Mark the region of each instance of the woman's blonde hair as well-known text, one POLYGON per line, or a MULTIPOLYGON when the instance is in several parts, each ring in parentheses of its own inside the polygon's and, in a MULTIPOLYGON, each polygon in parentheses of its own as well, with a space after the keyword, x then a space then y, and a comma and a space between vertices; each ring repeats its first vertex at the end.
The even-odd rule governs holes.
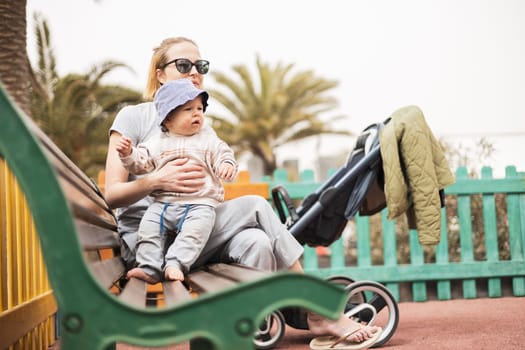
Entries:
POLYGON ((144 97, 148 100, 152 100, 155 94, 160 87, 160 83, 157 78, 157 69, 161 69, 167 62, 168 58, 167 56, 167 52, 172 45, 187 42, 195 45, 198 49, 198 45, 192 40, 188 38, 184 37, 171 37, 163 40, 160 45, 153 49, 153 54, 151 59, 150 64, 146 86, 144 93, 144 97))

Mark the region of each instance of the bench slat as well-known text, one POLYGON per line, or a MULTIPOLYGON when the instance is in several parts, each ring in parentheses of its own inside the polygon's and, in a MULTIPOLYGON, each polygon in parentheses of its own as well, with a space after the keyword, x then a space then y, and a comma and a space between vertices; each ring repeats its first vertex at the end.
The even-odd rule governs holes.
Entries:
POLYGON ((102 217, 110 224, 116 222, 112 212, 95 182, 87 176, 68 158, 61 151, 35 124, 31 123, 30 127, 42 143, 44 150, 57 173, 60 184, 69 201, 72 205, 84 208, 97 214, 102 217))
POLYGON ((115 231, 117 230, 116 218, 114 217, 112 213, 108 213, 104 212, 102 217, 99 212, 96 212, 88 208, 79 206, 75 203, 72 203, 73 215, 76 218, 90 223, 94 225, 103 227, 115 231))
POLYGON ((192 298, 189 292, 186 288, 181 281, 167 281, 163 283, 163 287, 165 302, 167 306, 173 306, 179 304, 188 300, 192 299, 192 298))
POLYGON ((112 286, 124 275, 125 271, 125 267, 123 261, 119 256, 114 258, 101 261, 97 261, 90 264, 92 271, 101 285, 108 290, 112 286))
POLYGON ((56 171, 57 171, 61 186, 68 198, 71 202, 75 202, 78 200, 74 196, 79 196, 80 198, 84 197, 88 200, 86 202, 92 203, 93 208, 100 209, 104 211, 110 211, 109 206, 101 194, 100 191, 93 181, 85 176, 79 177, 80 170, 73 164, 65 164, 64 162, 69 161, 69 159, 60 158, 56 154, 47 152, 51 162, 56 171))
POLYGON ((253 280, 258 279, 262 277, 266 276, 271 272, 259 270, 250 267, 237 264, 225 264, 221 263, 219 264, 214 264, 206 266, 205 269, 211 273, 237 282, 241 282, 253 280))
POLYGON ((76 229, 79 235, 79 239, 82 246, 84 250, 96 250, 104 248, 111 248, 116 249, 120 247, 119 237, 117 232, 114 230, 84 222, 80 220, 75 220, 76 229))
POLYGON ((60 160, 55 160, 59 163, 55 167, 55 169, 58 173, 61 185, 64 189, 64 191, 70 200, 74 202, 75 198, 71 197, 71 187, 74 187, 76 192, 80 192, 82 197, 86 197, 90 200, 88 201, 93 203, 95 207, 100 208, 107 211, 109 210, 109 206, 102 197, 100 197, 99 191, 91 181, 88 183, 78 178, 75 178, 70 169, 64 169, 61 165, 60 160))
POLYGON ((61 178, 59 178, 62 188, 66 193, 68 200, 73 211, 74 216, 81 218, 85 221, 91 222, 95 224, 101 223, 103 225, 116 225, 116 219, 114 216, 112 211, 100 206, 97 202, 93 201, 90 197, 84 195, 84 193, 70 183, 61 178))
POLYGON ((119 298, 123 301, 138 307, 145 307, 146 303, 147 285, 145 281, 140 280, 136 278, 131 278, 126 284, 123 290, 119 296, 119 298))
POLYGON ((199 270, 189 274, 186 279, 191 288, 198 292, 210 292, 222 290, 222 289, 234 286, 237 284, 230 279, 215 275, 211 273, 204 270, 199 270))
POLYGON ((60 176, 58 177, 65 177, 82 183, 85 188, 84 194, 85 193, 94 197, 92 198, 98 197, 101 203, 105 203, 101 206, 108 208, 107 203, 106 205, 102 194, 96 185, 88 176, 84 174, 81 169, 69 159, 63 153, 53 142, 36 124, 32 123, 29 126, 33 133, 35 133, 38 138, 41 142, 48 157, 56 171, 58 171, 60 176))

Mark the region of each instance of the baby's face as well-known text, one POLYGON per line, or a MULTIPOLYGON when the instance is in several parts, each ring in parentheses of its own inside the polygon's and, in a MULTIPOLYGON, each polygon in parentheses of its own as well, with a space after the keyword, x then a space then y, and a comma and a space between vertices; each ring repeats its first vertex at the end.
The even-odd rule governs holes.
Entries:
POLYGON ((204 108, 202 102, 202 97, 198 96, 193 100, 189 101, 183 105, 178 107, 168 115, 164 122, 165 127, 169 130, 170 133, 186 136, 190 136, 200 131, 203 125, 204 119, 204 108))

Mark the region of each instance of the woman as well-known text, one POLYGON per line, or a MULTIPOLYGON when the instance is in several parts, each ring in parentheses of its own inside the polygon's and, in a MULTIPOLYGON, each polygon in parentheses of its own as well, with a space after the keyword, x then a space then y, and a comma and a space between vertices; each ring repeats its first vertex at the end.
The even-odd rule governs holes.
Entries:
MULTIPOLYGON (((143 142, 160 133, 160 129, 156 124, 157 113, 153 102, 146 102, 138 105, 125 107, 118 113, 110 130, 110 137, 106 169, 106 198, 111 207, 118 208, 119 231, 124 242, 123 255, 128 264, 133 264, 138 224, 151 199, 146 196, 154 190, 189 193, 195 192, 204 185, 204 170, 194 165, 186 164, 187 159, 179 159, 170 163, 154 173, 134 180, 122 165, 115 147, 121 135, 125 135, 131 138, 134 145, 143 142)), ((270 205, 262 198, 255 196, 247 196, 224 203, 217 208, 217 217, 214 232, 221 234, 213 234, 201 256, 193 266, 196 267, 210 261, 233 261, 266 270, 287 269, 301 271, 301 266, 298 260, 302 253, 303 249, 275 217, 270 205), (277 247, 272 249, 274 240, 279 240, 277 247)), ((190 80, 197 88, 201 88, 204 75, 208 70, 209 64, 201 59, 197 45, 191 40, 184 38, 171 38, 163 41, 160 46, 154 49, 150 67, 145 97, 151 99, 162 84, 167 81, 184 78, 190 80)))
MULTIPOLYGON (((125 107, 118 113, 111 128, 106 168, 106 198, 110 206, 118 209, 119 231, 123 240, 122 254, 129 267, 133 267, 138 226, 147 206, 151 203, 150 193, 157 190, 186 193, 196 192, 204 183, 204 172, 200 167, 188 164, 186 159, 178 159, 166 165, 158 171, 139 178, 134 178, 122 165, 116 150, 116 145, 122 134, 132 138, 134 146, 161 132, 155 122, 157 115, 153 102, 146 102, 138 105, 125 107)), ((286 269, 302 273, 303 269, 299 261, 304 249, 279 221, 272 208, 264 198, 257 196, 245 196, 222 203, 216 209, 216 221, 209 240, 201 254, 193 266, 197 267, 210 262, 235 262, 265 270, 272 271, 286 269)), ((161 85, 168 81, 178 79, 189 79, 198 89, 202 88, 204 76, 209 70, 209 62, 201 59, 200 52, 196 43, 189 39, 181 37, 167 38, 153 51, 145 93, 145 97, 151 101, 161 85)), ((336 323, 314 315, 309 315, 309 328, 316 335, 332 335, 351 342, 361 342, 377 336, 379 329, 372 327, 364 327, 343 316, 336 323)))

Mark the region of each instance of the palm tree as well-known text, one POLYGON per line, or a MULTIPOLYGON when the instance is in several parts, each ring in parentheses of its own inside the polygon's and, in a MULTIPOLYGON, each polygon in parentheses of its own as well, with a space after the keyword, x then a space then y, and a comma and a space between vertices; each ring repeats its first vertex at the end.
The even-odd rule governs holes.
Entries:
POLYGON ((24 112, 29 113, 30 108, 29 90, 31 79, 30 66, 26 49, 26 0, 2 0, 0 3, 0 80, 5 89, 17 104, 24 112))
POLYGON ((139 92, 119 86, 107 85, 102 84, 101 80, 114 69, 127 66, 119 62, 107 61, 94 66, 87 74, 69 74, 64 77, 59 77, 55 69, 55 60, 51 43, 51 38, 47 24, 39 15, 35 15, 35 31, 38 48, 38 65, 34 70, 39 89, 33 89, 32 100, 32 112, 33 118, 41 128, 71 160, 89 175, 93 176, 104 167, 107 145, 109 127, 115 115, 125 104, 142 102, 142 98, 139 92))
POLYGON ((284 65, 279 63, 273 67, 261 61, 257 55, 256 64, 259 75, 257 87, 246 65, 234 65, 233 70, 240 79, 240 83, 231 78, 229 73, 213 72, 212 76, 228 93, 215 89, 209 89, 210 95, 230 112, 231 116, 207 115, 212 119, 214 127, 220 137, 239 153, 248 151, 262 160, 265 175, 271 175, 276 168, 275 148, 290 142, 321 134, 336 134, 349 135, 348 131, 331 129, 328 124, 345 116, 334 116, 326 120, 319 119, 323 113, 331 111, 336 105, 336 100, 324 94, 337 86, 338 82, 316 77, 312 71, 303 71, 292 75, 293 64, 284 65))

